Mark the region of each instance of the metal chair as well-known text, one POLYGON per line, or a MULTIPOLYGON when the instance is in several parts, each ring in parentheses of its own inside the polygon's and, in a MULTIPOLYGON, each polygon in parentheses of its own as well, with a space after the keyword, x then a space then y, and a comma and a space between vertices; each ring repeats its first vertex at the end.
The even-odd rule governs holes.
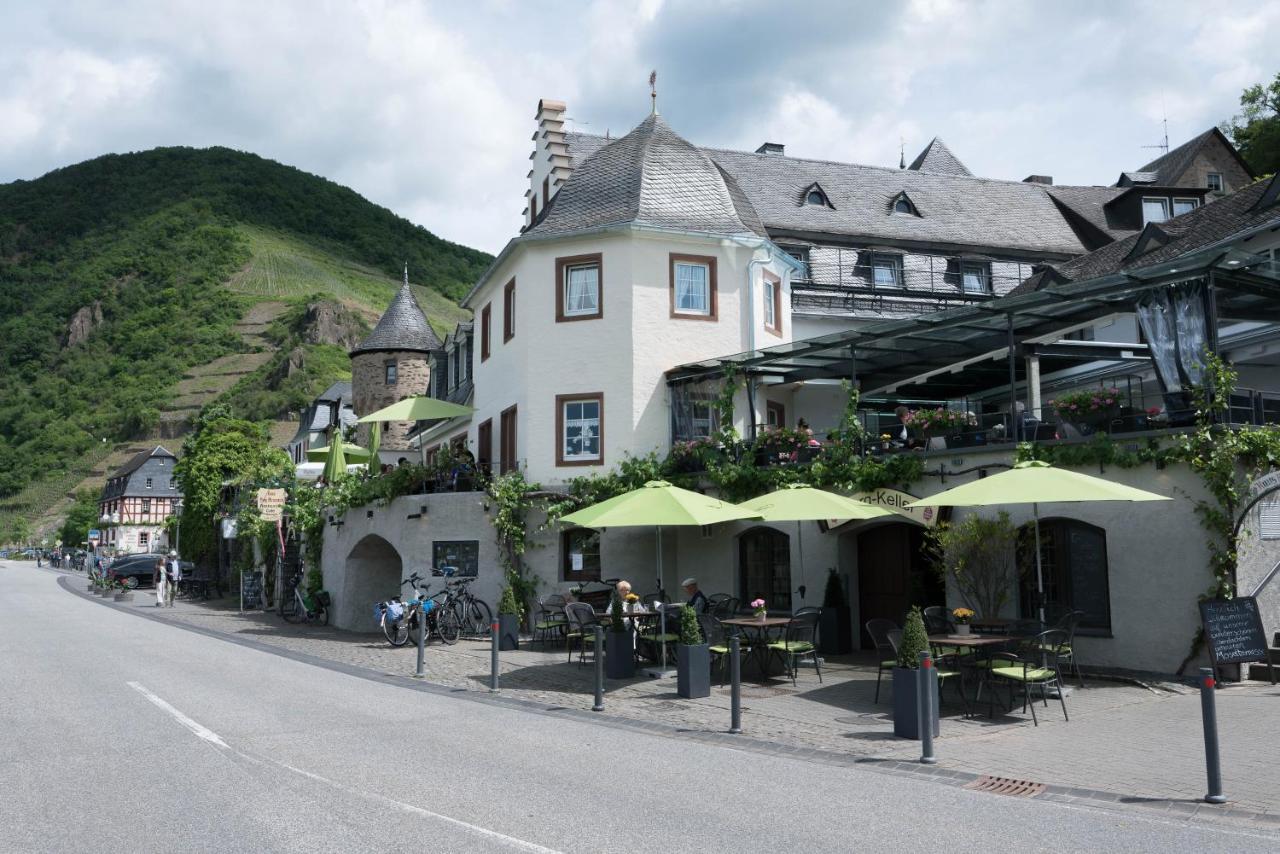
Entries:
POLYGON ((1023 643, 1017 653, 995 653, 994 665, 989 672, 991 678, 1004 680, 1009 683, 1012 702, 1014 684, 1022 686, 1024 703, 1023 712, 1030 706, 1034 725, 1039 726, 1033 701, 1030 697, 1030 689, 1033 685, 1039 688, 1042 701, 1047 709, 1048 688, 1055 688, 1063 710, 1065 720, 1069 721, 1060 670, 1060 650, 1065 646, 1068 635, 1066 631, 1059 629, 1052 629, 1041 633, 1023 643))
POLYGON ((782 640, 768 643, 767 648, 771 654, 778 654, 782 659, 795 686, 799 660, 808 656, 813 660, 820 684, 822 683, 821 662, 818 655, 817 636, 821 609, 807 608, 797 612, 787 625, 782 640))
POLYGON ((563 637, 567 629, 566 604, 565 598, 559 594, 552 594, 537 601, 533 620, 534 636, 533 641, 536 643, 540 641, 545 644, 548 638, 554 636, 563 637))
MULTIPOLYGON (((660 615, 641 631, 637 634, 638 647, 642 644, 647 647, 645 655, 653 661, 662 661, 664 648, 678 643, 683 604, 663 604, 660 609, 660 615)), ((671 661, 671 654, 667 653, 666 660, 671 661)))
POLYGON ((899 639, 902 633, 898 627, 892 620, 879 618, 866 621, 865 627, 875 646, 878 663, 875 703, 878 703, 882 673, 887 669, 891 670, 896 666, 897 652, 896 643, 891 642, 890 633, 897 631, 899 639))
POLYGON ((1077 629, 1081 620, 1084 616, 1084 612, 1080 610, 1072 610, 1062 616, 1054 628, 1066 632, 1067 636, 1064 644, 1059 648, 1058 653, 1060 660, 1064 660, 1076 677, 1078 687, 1083 688, 1083 680, 1078 664, 1078 659, 1074 654, 1074 640, 1077 629))
POLYGON ((730 596, 726 596, 710 610, 713 615, 722 620, 734 617, 737 613, 739 607, 740 601, 739 597, 730 596))
POLYGON ((930 606, 923 610, 922 615, 928 634, 955 634, 955 628, 949 617, 947 609, 942 606, 930 606))
POLYGON ((707 604, 706 613, 713 613, 718 604, 732 597, 726 593, 717 593, 707 596, 707 604))
POLYGON ((568 661, 572 662, 573 647, 575 640, 579 647, 579 662, 580 666, 584 663, 586 646, 588 638, 594 638, 594 627, 598 621, 596 614, 590 605, 580 602, 575 602, 565 605, 566 626, 565 635, 566 645, 568 649, 568 661))
POLYGON ((708 645, 713 664, 718 665, 721 677, 721 686, 725 683, 727 668, 726 663, 730 652, 729 645, 730 634, 726 627, 722 625, 720 619, 710 613, 698 614, 698 622, 705 641, 708 645))

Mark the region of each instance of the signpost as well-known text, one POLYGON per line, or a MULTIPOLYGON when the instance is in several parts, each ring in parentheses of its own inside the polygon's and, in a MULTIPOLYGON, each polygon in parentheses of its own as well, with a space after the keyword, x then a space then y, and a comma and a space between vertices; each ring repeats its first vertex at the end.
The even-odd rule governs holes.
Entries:
POLYGON ((1276 684, 1274 669, 1269 653, 1266 636, 1256 601, 1253 597, 1237 597, 1233 599, 1201 602, 1199 607, 1212 661, 1215 669, 1221 665, 1257 662, 1266 662, 1272 685, 1276 684))
POLYGON ((259 488, 257 492, 256 500, 261 519, 268 522, 279 522, 282 518, 287 495, 285 489, 277 489, 259 488))

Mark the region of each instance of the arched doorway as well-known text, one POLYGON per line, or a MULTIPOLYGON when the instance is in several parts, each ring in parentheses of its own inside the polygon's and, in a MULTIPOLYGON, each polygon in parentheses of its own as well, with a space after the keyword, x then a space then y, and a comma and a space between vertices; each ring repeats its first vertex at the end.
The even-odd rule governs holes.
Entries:
POLYGON ((345 562, 343 580, 335 603, 334 622, 337 627, 357 631, 377 631, 372 618, 374 603, 390 598, 400 592, 402 577, 402 561, 396 549, 384 538, 371 534, 360 540, 352 549, 345 562))
POLYGON ((792 606, 790 563, 790 536, 773 528, 759 527, 748 530, 739 537, 740 566, 738 587, 743 606, 756 598, 765 598, 769 610, 789 610, 792 606))
POLYGON ((866 621, 878 618, 889 619, 901 626, 904 615, 912 605, 945 605, 945 584, 924 555, 924 528, 916 524, 893 522, 868 529, 859 534, 857 540, 857 568, 860 633, 862 648, 872 649, 874 644, 865 629, 866 621))

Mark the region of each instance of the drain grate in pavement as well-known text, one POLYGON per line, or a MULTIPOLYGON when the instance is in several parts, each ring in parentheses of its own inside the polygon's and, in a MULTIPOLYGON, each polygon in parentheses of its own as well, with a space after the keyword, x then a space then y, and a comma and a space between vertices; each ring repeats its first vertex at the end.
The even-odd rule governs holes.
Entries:
POLYGON ((1031 781, 1014 779, 988 775, 984 775, 963 787, 971 790, 987 792, 1016 797, 1032 797, 1042 793, 1046 788, 1045 784, 1031 781))

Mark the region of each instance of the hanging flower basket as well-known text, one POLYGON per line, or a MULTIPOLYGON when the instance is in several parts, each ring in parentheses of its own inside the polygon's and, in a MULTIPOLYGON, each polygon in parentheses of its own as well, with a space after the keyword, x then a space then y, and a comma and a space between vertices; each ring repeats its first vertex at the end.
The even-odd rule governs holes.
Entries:
POLYGON ((1072 425, 1083 434, 1088 435, 1096 432, 1109 430, 1113 421, 1120 415, 1120 391, 1114 388, 1084 390, 1061 395, 1051 403, 1059 419, 1072 425))

